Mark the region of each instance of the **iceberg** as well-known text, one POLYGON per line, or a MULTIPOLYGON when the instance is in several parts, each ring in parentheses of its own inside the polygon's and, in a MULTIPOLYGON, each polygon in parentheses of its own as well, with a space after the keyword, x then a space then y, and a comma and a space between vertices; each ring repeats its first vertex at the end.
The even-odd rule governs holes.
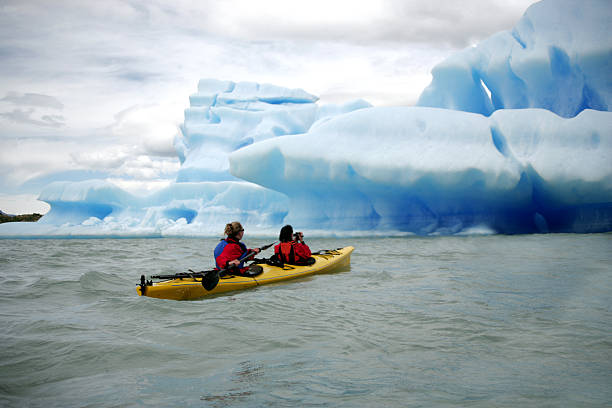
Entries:
POLYGON ((241 178, 285 194, 290 201, 287 223, 335 230, 379 230, 425 234, 454 234, 486 227, 498 233, 568 232, 592 232, 609 231, 612 227, 612 124, 609 113, 587 110, 569 120, 543 109, 499 110, 489 117, 477 114, 433 108, 413 107, 381 107, 361 110, 334 118, 310 130, 307 134, 267 140, 239 150, 230 154, 231 172, 241 178))
POLYGON ((175 140, 175 145, 181 164, 176 182, 218 181, 238 180, 229 173, 228 155, 233 151, 257 142, 271 138, 292 134, 306 133, 314 122, 354 110, 372 106, 364 100, 353 101, 343 105, 316 105, 318 98, 300 89, 290 89, 268 84, 260 84, 252 82, 238 82, 204 79, 199 81, 198 92, 190 96, 190 107, 185 110, 185 119, 175 140))
POLYGON ((147 196, 134 196, 108 181, 102 180, 90 180, 79 182, 54 182, 46 186, 38 198, 51 206, 51 210, 36 223, 0 225, 0 236, 70 236, 77 237, 100 236, 215 236, 222 234, 226 222, 239 219, 253 231, 267 235, 275 235, 288 211, 289 200, 284 194, 238 179, 229 172, 229 154, 237 149, 272 138, 307 132, 314 123, 323 123, 332 117, 372 106, 362 98, 339 105, 318 105, 318 98, 300 89, 291 89, 269 84, 201 79, 198 84, 198 92, 190 96, 190 107, 185 110, 185 119, 175 139, 175 146, 181 165, 175 182, 163 189, 147 196))
POLYGON ((284 195, 244 181, 204 182, 191 182, 175 183, 149 196, 139 197, 129 194, 113 184, 102 180, 91 180, 80 182, 54 182, 42 191, 39 199, 50 204, 52 209, 38 223, 28 225, 30 234, 43 235, 102 236, 106 235, 121 236, 188 236, 217 235, 224 227, 228 219, 241 219, 256 229, 280 223, 287 213, 288 200, 284 195))
POLYGON ((361 99, 341 105, 320 105, 317 97, 302 90, 263 84, 201 79, 174 142, 181 165, 176 181, 161 191, 144 197, 135 196, 104 180, 50 183, 39 197, 51 205, 51 211, 37 223, 0 225, 0 236, 219 236, 227 221, 240 220, 251 234, 276 235, 283 224, 290 223, 311 235, 372 235, 577 232, 582 233, 612 231, 612 118, 609 108, 612 101, 612 39, 608 34, 612 13, 607 0, 589 0, 578 3, 568 0, 545 0, 531 6, 513 29, 496 34, 477 45, 450 56, 432 70, 432 80, 414 107, 374 107, 361 99))
POLYGON ((230 152, 253 143, 273 137, 289 134, 304 133, 314 121, 318 109, 315 103, 319 98, 300 89, 292 90, 270 85, 261 85, 256 83, 223 81, 208 79, 199 81, 197 93, 190 96, 190 108, 185 110, 185 120, 175 141, 175 146, 181 162, 177 182, 237 180, 229 172, 227 157, 230 152))
POLYGON ((612 39, 609 34, 609 27, 612 20, 612 9, 608 0, 588 0, 577 2, 570 0, 548 0, 533 4, 512 30, 498 33, 478 44, 453 55, 432 69, 433 80, 420 96, 417 106, 437 107, 479 113, 487 116, 498 109, 541 108, 549 110, 563 117, 573 117, 585 109, 608 111, 612 103, 612 87, 610 73, 612 69, 612 39))

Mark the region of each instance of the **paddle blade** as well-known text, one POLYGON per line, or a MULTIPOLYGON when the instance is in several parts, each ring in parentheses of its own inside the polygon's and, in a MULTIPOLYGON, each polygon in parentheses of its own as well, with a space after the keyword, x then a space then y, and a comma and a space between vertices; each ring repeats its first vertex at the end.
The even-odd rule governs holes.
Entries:
POLYGON ((206 273, 202 278, 202 284, 204 288, 208 291, 214 289, 217 285, 219 281, 219 275, 218 271, 213 270, 206 273))

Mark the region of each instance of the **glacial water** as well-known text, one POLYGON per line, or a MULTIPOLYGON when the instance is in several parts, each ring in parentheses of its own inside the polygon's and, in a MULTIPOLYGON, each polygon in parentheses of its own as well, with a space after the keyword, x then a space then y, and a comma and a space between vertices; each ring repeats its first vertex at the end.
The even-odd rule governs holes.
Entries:
MULTIPOLYGON (((178 239, 0 240, 0 407, 520 407, 612 407, 612 234, 507 236, 308 239, 312 250, 355 245, 351 266, 331 273, 197 301, 172 301, 138 297, 135 288, 141 274, 170 273, 209 267, 215 239, 178 239)), ((268 240, 245 236, 248 246, 260 246, 268 240)))

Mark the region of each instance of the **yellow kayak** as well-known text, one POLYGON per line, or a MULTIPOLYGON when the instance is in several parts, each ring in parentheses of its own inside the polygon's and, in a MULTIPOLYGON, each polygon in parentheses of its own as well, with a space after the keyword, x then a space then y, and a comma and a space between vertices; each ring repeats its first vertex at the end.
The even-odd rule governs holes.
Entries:
POLYGON ((339 267, 350 265, 350 256, 355 247, 349 246, 343 248, 321 252, 312 256, 316 261, 313 265, 307 266, 285 265, 284 267, 272 266, 265 264, 259 264, 263 269, 262 273, 254 277, 238 276, 222 276, 215 288, 209 291, 204 288, 200 277, 185 277, 138 285, 137 290, 138 295, 164 299, 181 300, 189 300, 231 291, 241 290, 261 285, 293 279, 318 273, 328 272, 339 267))

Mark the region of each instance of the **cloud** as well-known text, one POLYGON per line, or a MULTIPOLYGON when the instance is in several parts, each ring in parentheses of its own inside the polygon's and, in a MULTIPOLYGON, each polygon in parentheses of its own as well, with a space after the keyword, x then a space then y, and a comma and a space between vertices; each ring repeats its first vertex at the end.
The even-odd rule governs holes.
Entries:
POLYGON ((55 1, 53 7, 48 7, 45 1, 8 1, 6 7, 15 18, 3 21, 6 28, 0 29, 0 33, 10 40, 3 49, 13 50, 37 48, 45 56, 44 46, 51 46, 50 50, 69 57, 75 53, 85 56, 108 55, 127 59, 131 53, 123 54, 121 49, 131 49, 133 58, 162 51, 166 38, 187 40, 191 44, 203 39, 218 40, 230 39, 248 42, 269 41, 342 42, 356 44, 374 44, 382 42, 427 44, 437 46, 464 47, 475 39, 481 39, 498 31, 511 28, 533 0, 467 0, 460 2, 450 2, 446 0, 386 0, 376 1, 342 0, 312 0, 307 2, 287 0, 226 0, 222 2, 211 0, 176 0, 171 4, 163 0, 154 0, 146 2, 111 0, 102 3, 71 0, 55 1), (30 33, 23 30, 20 21, 29 21, 30 33), (45 35, 41 45, 28 40, 45 35))
POLYGON ((14 109, 13 111, 0 113, 0 118, 4 118, 20 124, 25 124, 55 128, 60 128, 65 126, 65 118, 60 115, 41 115, 39 119, 32 117, 38 112, 34 109, 23 110, 19 109, 14 109))
POLYGON ((364 1, 356 0, 313 0, 308 2, 288 0, 174 0, 108 0, 104 2, 84 2, 80 0, 57 0, 50 6, 47 0, 4 0, 0 8, 0 95, 7 95, 0 99, 0 187, 36 180, 58 179, 95 173, 97 177, 110 177, 126 185, 162 185, 175 175, 178 163, 172 142, 190 94, 195 92, 200 77, 265 82, 305 90, 321 97, 321 103, 340 103, 361 97, 377 105, 412 104, 430 80, 429 69, 456 50, 514 25, 532 0, 467 0, 463 2, 399 0, 364 1))
MULTIPOLYGON (((414 101, 424 86, 410 89, 411 96, 402 97, 394 86, 370 97, 379 77, 391 74, 376 67, 359 70, 367 76, 346 81, 346 74, 354 68, 346 64, 340 69, 319 70, 314 65, 323 67, 340 66, 342 61, 351 59, 362 65, 373 64, 383 56, 412 54, 411 64, 422 65, 421 77, 452 48, 463 48, 498 31, 511 28, 532 0, 468 0, 464 2, 393 0, 369 1, 341 0, 315 0, 308 2, 284 0, 227 0, 222 2, 211 0, 141 1, 109 0, 103 3, 59 0, 50 8, 44 0, 5 0, 4 17, 0 14, 0 49, 10 50, 0 66, 0 75, 23 84, 40 84, 40 89, 56 89, 67 109, 66 120, 73 126, 84 118, 93 121, 113 114, 132 105, 161 102, 168 89, 183 87, 189 81, 194 87, 200 77, 214 77, 222 79, 264 81, 292 87, 302 87, 311 92, 327 93, 329 88, 346 87, 346 95, 367 91, 362 97, 388 104, 401 100, 414 101), (96 106, 95 112, 83 112, 88 102, 96 106), (369 82, 368 88, 359 88, 364 79, 369 82), (115 112, 101 111, 113 105, 115 112), (112 104, 101 100, 113 96, 112 104), (433 59, 428 49, 440 55, 433 59), (79 111, 73 119, 74 105, 79 111), (411 52, 417 46, 422 53, 411 52)), ((403 70, 395 77, 401 82, 409 71, 403 70)))
POLYGON ((116 73, 116 77, 123 80, 137 82, 141 83, 150 81, 160 77, 160 75, 156 73, 152 73, 135 71, 126 70, 124 71, 120 71, 116 73))
POLYGON ((27 214, 34 213, 45 214, 50 210, 50 205, 44 202, 37 200, 37 195, 31 194, 9 195, 0 193, 0 210, 10 214, 27 214))
POLYGON ((146 180, 166 179, 175 178, 180 165, 175 153, 173 158, 151 156, 144 154, 139 154, 140 150, 138 146, 132 146, 122 145, 96 149, 93 151, 87 151, 75 152, 71 154, 72 162, 79 168, 86 169, 89 171, 99 171, 117 179, 146 180))
POLYGON ((374 44, 384 42, 426 44, 447 47, 465 47, 475 40, 484 38, 496 32, 510 28, 534 0, 516 0, 511 2, 498 0, 468 0, 460 2, 450 2, 446 0, 432 0, 428 1, 414 0, 361 1, 349 0, 312 0, 308 2, 273 0, 255 2, 248 0, 233 0, 210 4, 210 24, 206 30, 217 34, 247 41, 288 40, 345 42, 356 44, 374 44))
POLYGON ((10 105, 17 105, 31 107, 27 109, 16 108, 11 111, 5 112, 0 112, 0 118, 6 119, 15 123, 45 127, 60 128, 65 125, 65 120, 64 116, 53 113, 45 113, 48 111, 62 110, 64 106, 57 98, 47 95, 35 93, 19 93, 11 91, 3 98, 0 101, 10 105))
POLYGON ((70 157, 70 152, 83 148, 77 143, 66 141, 60 143, 43 139, 29 138, 25 139, 19 138, 3 138, 2 145, 2 149, 0 149, 0 170, 2 185, 11 186, 18 186, 30 180, 54 173, 77 168, 70 157))
POLYGON ((161 104, 136 105, 122 111, 115 115, 115 121, 109 128, 110 133, 123 143, 130 143, 138 146, 141 152, 155 156, 176 157, 176 152, 173 144, 174 138, 178 131, 178 127, 183 119, 183 111, 182 106, 169 102, 161 104))
POLYGON ((149 181, 175 180, 179 165, 178 157, 158 157, 141 154, 139 146, 121 145, 104 145, 87 143, 86 137, 82 142, 78 140, 66 141, 59 143, 37 138, 24 139, 18 138, 3 141, 3 147, 0 151, 0 190, 5 191, 18 191, 17 186, 27 187, 28 192, 38 191, 51 181, 72 181, 96 178, 113 178, 118 180, 149 181))
POLYGON ((56 98, 52 96, 40 94, 32 93, 20 94, 16 92, 9 92, 4 98, 0 99, 0 101, 8 102, 19 105, 34 106, 51 108, 61 110, 64 108, 64 105, 56 98))
POLYGON ((111 178, 106 178, 106 180, 131 193, 137 196, 146 196, 170 185, 173 181, 166 179, 138 180, 130 180, 121 178, 117 178, 109 177, 111 178))
POLYGON ((124 162, 122 166, 111 172, 113 176, 126 179, 147 180, 147 181, 164 179, 175 178, 180 166, 178 159, 152 158, 150 156, 140 155, 142 156, 132 157, 128 160, 124 162))
POLYGON ((94 170, 103 170, 110 171, 123 165, 125 161, 129 158, 130 154, 127 148, 123 146, 112 146, 101 149, 99 148, 92 151, 80 151, 71 153, 70 156, 76 165, 81 168, 86 168, 94 170))

